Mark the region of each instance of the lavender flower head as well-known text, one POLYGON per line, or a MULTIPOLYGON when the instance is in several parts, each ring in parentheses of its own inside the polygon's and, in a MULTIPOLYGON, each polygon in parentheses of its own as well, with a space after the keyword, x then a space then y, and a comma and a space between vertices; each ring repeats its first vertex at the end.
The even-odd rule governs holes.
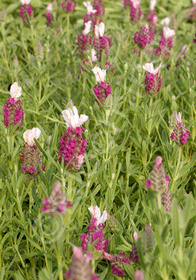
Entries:
POLYGON ((84 280, 82 279, 89 280, 99 280, 99 278, 95 275, 92 273, 92 269, 89 263, 93 256, 91 255, 93 254, 88 253, 85 255, 83 254, 82 249, 75 246, 74 248, 73 246, 73 255, 71 267, 68 271, 65 276, 65 279, 78 280, 84 280))
POLYGON ((105 252, 103 252, 103 254, 102 258, 106 259, 110 261, 112 267, 111 269, 113 274, 116 275, 117 275, 122 278, 124 277, 125 271, 123 263, 125 263, 130 264, 130 260, 124 256, 126 255, 122 253, 119 253, 119 255, 116 254, 114 255, 109 254, 105 252))
POLYGON ((142 27, 141 28, 138 32, 137 31, 134 35, 134 41, 137 46, 134 50, 134 52, 140 54, 140 50, 144 49, 147 45, 150 45, 154 38, 154 35, 151 29, 148 25, 146 25, 142 27))
POLYGON ((170 51, 172 47, 173 43, 173 39, 172 38, 175 34, 175 30, 171 29, 167 26, 166 25, 163 29, 163 35, 159 43, 159 48, 156 49, 156 54, 161 56, 162 57, 167 57, 171 56, 170 51))
POLYGON ((88 228, 88 232, 81 235, 82 247, 83 252, 84 252, 88 251, 88 247, 93 243, 96 241, 96 242, 93 248, 94 248, 95 251, 101 252, 105 252, 107 251, 108 243, 108 238, 105 239, 103 231, 104 227, 103 223, 106 221, 107 217, 107 212, 104 210, 103 214, 101 216, 101 212, 100 209, 96 206, 91 206, 89 209, 92 215, 92 217, 90 221, 91 223, 88 228))
POLYGON ((29 23, 29 19, 31 16, 33 11, 33 7, 31 6, 29 6, 29 4, 31 0, 21 0, 22 7, 21 5, 20 10, 20 17, 22 18, 24 25, 28 25, 30 22, 29 23))
POLYGON ((150 179, 147 179, 145 184, 148 189, 149 187, 157 194, 159 193, 161 196, 161 203, 165 208, 166 211, 169 211, 172 205, 172 200, 170 191, 168 186, 170 181, 171 181, 168 175, 165 174, 164 168, 162 164, 162 157, 158 156, 155 161, 155 163, 152 171, 151 172, 150 179))
POLYGON ((22 168, 23 172, 27 172, 31 174, 37 175, 39 173, 39 169, 41 164, 41 157, 40 152, 38 148, 35 144, 34 139, 38 139, 39 138, 41 133, 40 129, 36 127, 37 128, 30 129, 24 132, 23 135, 24 140, 26 143, 23 148, 23 150, 21 154, 21 162, 23 166, 22 168))
POLYGON ((61 138, 60 143, 59 154, 58 152, 59 158, 59 162, 61 163, 63 157, 65 164, 69 166, 67 167, 74 171, 78 171, 83 163, 84 156, 86 145, 87 143, 85 138, 82 138, 82 132, 84 131, 81 125, 88 120, 88 116, 87 116, 83 114, 79 116, 77 108, 73 105, 72 100, 71 102, 70 100, 68 109, 65 109, 62 113, 64 119, 68 128, 61 138))
POLYGON ((153 32, 153 33, 157 33, 156 26, 157 20, 158 22, 158 17, 155 11, 156 0, 151 0, 150 3, 150 10, 148 14, 146 15, 146 19, 150 27, 153 32))
POLYGON ((105 102, 107 97, 111 94, 112 94, 111 90, 111 86, 110 84, 105 82, 106 72, 106 70, 104 69, 98 68, 100 67, 95 66, 92 70, 95 75, 95 78, 98 83, 93 89, 96 96, 100 102, 104 105, 105 102))
POLYGON ((72 205, 69 200, 68 202, 65 195, 63 192, 60 187, 60 182, 56 182, 54 185, 53 190, 51 194, 48 198, 44 198, 43 201, 43 203, 42 212, 46 212, 50 214, 52 217, 56 215, 57 214, 65 215, 66 211, 67 208, 72 206, 72 205))
POLYGON ((150 179, 147 179, 145 184, 147 188, 150 187, 153 191, 158 192, 162 192, 164 190, 165 186, 165 177, 166 177, 163 165, 162 164, 162 157, 158 156, 157 155, 153 169, 151 172, 150 179))
POLYGON ((135 23, 139 22, 140 18, 141 18, 142 14, 140 6, 140 0, 131 0, 129 1, 130 9, 130 21, 134 22, 135 23))
POLYGON ((76 2, 75 2, 72 0, 66 0, 62 2, 61 5, 62 9, 69 13, 70 12, 74 11, 76 6, 76 2))
POLYGON ((88 20, 90 21, 85 22, 84 24, 84 28, 82 32, 82 35, 78 35, 78 43, 77 41, 78 49, 78 54, 79 56, 83 56, 84 55, 84 51, 88 50, 90 47, 92 38, 89 34, 91 30, 91 25, 92 21, 88 20))
POLYGON ((106 60, 110 55, 110 47, 111 43, 109 38, 104 35, 105 25, 103 22, 98 23, 100 24, 95 25, 95 37, 93 43, 93 45, 95 48, 96 53, 97 57, 98 60, 101 61, 102 52, 105 51, 106 60))
POLYGON ((143 69, 147 71, 145 78, 145 89, 146 93, 149 93, 150 95, 154 95, 159 92, 159 91, 161 87, 161 76, 159 74, 159 69, 160 69, 162 64, 160 64, 155 70, 152 63, 145 63, 147 64, 143 65, 143 69))
POLYGON ((22 88, 18 86, 18 84, 19 83, 15 82, 11 85, 10 90, 10 92, 11 98, 8 99, 6 103, 3 107, 4 123, 4 124, 6 127, 10 126, 10 130, 14 125, 19 123, 19 127, 21 127, 23 120, 23 116, 24 112, 22 108, 22 103, 18 98, 21 96, 22 92, 22 88))
POLYGON ((172 133, 171 134, 170 138, 176 142, 179 146, 186 144, 187 140, 187 138, 191 136, 189 131, 187 130, 185 125, 181 120, 181 113, 176 114, 178 113, 175 111, 173 112, 173 116, 175 120, 175 126, 172 133))

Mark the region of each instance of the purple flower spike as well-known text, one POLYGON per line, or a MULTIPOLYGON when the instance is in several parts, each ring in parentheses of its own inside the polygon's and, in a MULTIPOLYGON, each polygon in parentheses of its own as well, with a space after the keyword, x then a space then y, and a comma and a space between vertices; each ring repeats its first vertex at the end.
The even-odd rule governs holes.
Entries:
POLYGON ((68 202, 65 195, 63 192, 60 187, 60 183, 58 182, 54 184, 53 190, 51 194, 48 198, 44 198, 43 201, 42 213, 43 212, 48 212, 52 217, 56 215, 57 214, 65 215, 66 213, 66 209, 72 205, 69 200, 68 202))
POLYGON ((89 262, 92 258, 92 256, 91 254, 83 255, 82 250, 81 248, 75 247, 73 249, 73 255, 71 267, 68 271, 65 276, 65 279, 77 280, 81 279, 90 280, 99 280, 99 278, 95 275, 92 273, 92 269, 89 263, 89 262))
POLYGON ((191 136, 189 131, 187 130, 185 125, 181 120, 181 113, 177 114, 177 113, 175 110, 172 115, 173 116, 175 117, 175 126, 173 130, 173 131, 170 136, 170 139, 174 140, 179 146, 184 145, 186 144, 187 140, 187 138, 191 136))
POLYGON ((22 127, 23 117, 24 112, 22 108, 22 104, 21 100, 17 99, 21 96, 22 92, 22 91, 21 87, 19 87, 17 82, 16 82, 12 84, 10 88, 10 92, 11 98, 8 99, 6 103, 3 107, 4 123, 4 124, 7 128, 9 125, 11 130, 14 125, 19 123, 19 126, 17 127, 22 127))

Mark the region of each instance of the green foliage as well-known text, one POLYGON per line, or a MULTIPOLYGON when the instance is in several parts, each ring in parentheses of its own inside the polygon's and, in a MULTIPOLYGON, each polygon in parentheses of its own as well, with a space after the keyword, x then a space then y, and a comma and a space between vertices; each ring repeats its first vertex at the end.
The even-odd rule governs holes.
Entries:
MULTIPOLYGON (((169 280, 173 279, 192 280, 196 279, 196 159, 196 111, 195 107, 196 85, 196 54, 192 40, 194 36, 194 24, 185 17, 184 10, 190 8, 192 1, 157 1, 156 9, 159 19, 157 26, 158 32, 152 47, 157 48, 160 39, 161 19, 175 13, 177 22, 176 39, 170 57, 162 61, 161 75, 162 79, 162 87, 159 93, 152 97, 147 95, 144 88, 145 73, 141 66, 149 61, 158 66, 161 60, 145 51, 140 58, 133 53, 134 47, 133 37, 135 32, 146 23, 144 16, 139 24, 134 24, 129 21, 129 13, 119 1, 104 1, 106 33, 111 36, 111 45, 109 62, 113 65, 114 73, 107 71, 106 81, 111 84, 112 94, 104 106, 95 102, 93 88, 96 82, 90 66, 84 65, 85 72, 80 70, 82 60, 77 54, 77 36, 81 33, 85 11, 82 1, 77 1, 76 10, 70 14, 63 12, 58 1, 59 8, 53 13, 58 17, 52 27, 46 28, 45 15, 48 1, 32 0, 31 4, 34 9, 34 16, 29 27, 24 26, 19 15, 20 1, 4 0, 0 4, 0 11, 5 7, 6 13, 5 19, 0 13, 0 95, 0 244, 0 280, 14 279, 19 280, 35 280, 62 279, 70 266, 73 246, 81 246, 80 235, 88 230, 90 215, 88 209, 91 205, 97 205, 102 211, 106 209, 112 220, 106 224, 104 232, 109 238, 108 252, 112 254, 125 253, 128 258, 134 242, 133 233, 137 232, 140 237, 137 246, 140 263, 123 264, 126 274, 123 279, 134 279, 134 272, 137 268, 143 271, 146 280, 169 280), (89 115, 89 120, 84 125, 84 137, 88 140, 83 167, 79 172, 72 172, 58 160, 58 153, 60 138, 67 129, 61 113, 71 98, 78 109, 79 113, 89 115), (167 213, 162 205, 158 210, 155 194, 146 190, 145 183, 151 171, 157 155, 162 156, 165 170, 172 180, 169 186, 172 196, 172 209, 167 213), (26 129, 30 129, 35 126, 41 129, 41 137, 35 141, 42 155, 42 162, 46 169, 34 177, 23 173, 20 157, 24 142, 22 135, 26 129), (24 120, 21 128, 6 129, 3 123, 3 107, 9 97, 8 85, 17 81, 22 88, 21 100, 24 111, 24 120), (67 212, 65 217, 57 216, 52 218, 46 214, 41 213, 42 198, 50 196, 55 181, 60 181, 63 190, 73 205, 67 212), (169 121, 174 110, 182 112, 182 119, 191 135, 186 145, 179 147, 169 137, 172 131, 169 121), (153 246, 144 245, 144 230, 147 225, 151 226, 153 238, 153 246), (43 56, 36 57, 36 50, 38 41, 43 48, 43 56), (179 54, 185 43, 188 47, 184 60, 179 54), (144 254, 144 247, 148 247, 144 254)), ((100 279, 121 279, 112 274, 110 263, 100 258, 100 252, 92 264, 93 270, 100 279)), ((149 7, 149 1, 141 1, 142 11, 147 14, 149 7)), ((103 69, 106 61, 103 56, 100 65, 103 69)), ((84 58, 88 58, 91 53, 87 53, 84 58)))

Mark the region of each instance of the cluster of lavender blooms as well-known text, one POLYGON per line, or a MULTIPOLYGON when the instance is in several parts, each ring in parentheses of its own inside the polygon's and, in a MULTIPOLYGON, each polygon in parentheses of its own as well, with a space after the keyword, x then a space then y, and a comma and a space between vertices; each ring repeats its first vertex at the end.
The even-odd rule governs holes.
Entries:
POLYGON ((161 76, 159 74, 159 70, 161 66, 161 63, 155 70, 152 63, 145 63, 147 64, 143 65, 143 69, 147 71, 146 75, 145 76, 145 89, 146 93, 151 94, 149 95, 154 95, 159 92, 159 91, 161 87, 161 76))
POLYGON ((173 123, 174 127, 173 132, 171 134, 170 138, 176 142, 179 146, 186 144, 187 140, 187 138, 191 136, 189 131, 187 130, 185 125, 182 121, 181 118, 181 114, 179 111, 178 115, 176 111, 174 111, 171 117, 171 122, 173 123))
POLYGON ((65 279, 78 280, 82 279, 89 280, 99 280, 99 278, 95 275, 92 273, 92 269, 90 265, 90 261, 93 257, 93 255, 89 253, 88 252, 85 256, 83 253, 81 248, 74 246, 73 249, 73 256, 71 266, 65 276, 65 279))
POLYGON ((135 23, 139 22, 140 18, 141 18, 142 14, 140 6, 140 0, 131 0, 129 1, 130 11, 130 21, 134 22, 135 23))
POLYGON ((98 85, 95 85, 93 89, 94 92, 99 101, 104 105, 105 102, 107 97, 112 94, 111 91, 111 86, 110 84, 105 82, 106 71, 105 69, 103 70, 100 68, 96 66, 92 69, 92 70, 95 75, 96 80, 98 83, 98 85))
POLYGON ((23 167, 22 168, 23 172, 27 172, 31 174, 37 175, 39 172, 41 164, 41 156, 40 152, 38 148, 35 144, 34 139, 36 139, 36 140, 40 137, 41 131, 39 128, 36 127, 32 129, 29 129, 23 133, 23 137, 25 142, 26 142, 21 153, 21 157, 20 155, 22 165, 23 167))
POLYGON ((104 227, 105 227, 103 223, 107 220, 108 213, 104 210, 102 216, 100 209, 96 206, 92 206, 88 209, 92 215, 92 217, 90 221, 91 223, 89 227, 88 228, 88 232, 84 234, 82 234, 81 238, 82 244, 82 248, 83 252, 87 252, 93 243, 96 241, 95 245, 93 246, 93 250, 101 253, 101 257, 102 259, 106 259, 110 261, 112 268, 112 272, 120 277, 123 277, 125 273, 124 266, 123 268, 123 263, 131 264, 129 259, 125 257, 125 255, 121 253, 113 255, 107 253, 108 244, 109 242, 108 238, 104 238, 104 231, 103 233, 104 227))
POLYGON ((101 56, 103 51, 105 51, 105 55, 107 59, 109 57, 110 39, 104 35, 104 32, 105 26, 102 19, 99 17, 104 15, 105 11, 104 7, 102 3, 102 0, 94 0, 94 5, 92 5, 90 1, 84 2, 83 3, 87 10, 86 16, 84 18, 84 27, 81 35, 78 35, 78 43, 77 41, 78 49, 78 54, 79 56, 83 56, 85 52, 89 50, 92 43, 93 43, 94 49, 95 47, 94 54, 95 60, 101 60, 101 56), (94 38, 92 41, 92 36, 90 35, 91 31, 93 36, 94 33, 94 38))
POLYGON ((155 192, 156 194, 160 194, 161 196, 161 202, 163 206, 164 206, 166 211, 169 211, 172 205, 171 193, 170 193, 168 185, 171 180, 170 180, 169 176, 165 174, 165 172, 164 168, 162 164, 162 157, 158 156, 157 155, 153 169, 151 172, 150 177, 150 179, 147 179, 145 184, 147 188, 149 188, 155 192))
POLYGON ((88 116, 87 116, 83 114, 79 116, 77 108, 73 105, 72 101, 71 100, 68 104, 68 108, 61 112, 66 123, 67 129, 66 131, 61 138, 60 143, 59 154, 58 152, 59 160, 60 164, 63 158, 64 164, 68 166, 68 168, 69 168, 74 171, 78 171, 83 163, 84 156, 86 145, 87 143, 85 138, 82 138, 82 132, 84 131, 82 127, 81 128, 82 124, 88 120, 88 116))
POLYGON ((67 208, 72 206, 71 202, 67 200, 65 195, 61 189, 60 182, 56 182, 55 184, 54 182, 53 190, 48 198, 44 198, 43 201, 43 203, 42 212, 46 212, 50 214, 52 217, 58 214, 64 215, 66 214, 66 210, 67 208))
POLYGON ((134 50, 134 53, 140 54, 141 50, 145 48, 148 45, 150 45, 154 38, 154 34, 151 29, 148 25, 144 25, 146 26, 141 27, 141 29, 134 34, 134 41, 137 46, 134 50))
MULTIPOLYGON (((158 21, 158 17, 155 10, 156 0, 151 0, 150 3, 150 7, 149 12, 145 17, 148 24, 140 28, 140 30, 135 33, 134 36, 134 41, 137 46, 134 50, 134 53, 140 55, 141 51, 141 50, 145 49, 147 45, 151 45, 151 44, 154 39, 154 34, 158 33, 157 32, 157 28, 156 25, 158 21)), ((173 44, 173 40, 172 38, 175 34, 175 30, 169 28, 170 19, 168 18, 162 20, 162 24, 166 25, 161 32, 161 38, 159 43, 159 47, 155 49, 155 54, 160 56, 163 57, 168 57, 171 55, 170 52, 171 49, 173 44)), ((140 7, 140 1, 138 0, 132 0, 127 1, 125 0, 122 2, 125 7, 129 5, 130 7, 130 20, 135 23, 139 21, 142 14, 140 7)), ((154 48, 150 48, 151 52, 154 52, 154 48)))
POLYGON ((101 56, 104 49, 105 53, 106 59, 109 57, 110 53, 110 48, 111 42, 110 44, 110 39, 104 35, 105 26, 103 22, 102 22, 98 24, 100 25, 96 25, 95 28, 95 37, 93 43, 93 45, 95 48, 97 60, 101 61, 101 56))
POLYGON ((11 129, 14 125, 19 124, 18 127, 21 127, 23 120, 23 116, 24 112, 22 108, 22 103, 20 99, 17 99, 21 96, 22 92, 22 88, 17 84, 19 83, 15 82, 10 86, 10 92, 11 98, 8 99, 6 103, 3 107, 4 123, 5 126, 10 128, 11 129))
POLYGON ((175 30, 171 29, 167 26, 166 25, 163 29, 163 35, 159 43, 159 48, 156 49, 156 55, 160 55, 162 57, 167 57, 171 56, 170 50, 171 50, 173 42, 172 36, 176 35, 175 34, 175 30))
POLYGON ((157 24, 158 18, 158 17, 155 10, 156 0, 151 0, 150 3, 150 8, 149 12, 145 17, 149 25, 149 26, 155 35, 156 32, 157 34, 156 22, 157 24))
POLYGON ((77 3, 72 0, 66 0, 62 2, 61 5, 62 9, 69 13, 75 10, 76 4, 77 3))
POLYGON ((33 7, 29 5, 31 0, 21 0, 21 4, 22 4, 20 8, 20 17, 22 18, 24 25, 29 25, 30 21, 28 20, 31 18, 33 11, 33 7))

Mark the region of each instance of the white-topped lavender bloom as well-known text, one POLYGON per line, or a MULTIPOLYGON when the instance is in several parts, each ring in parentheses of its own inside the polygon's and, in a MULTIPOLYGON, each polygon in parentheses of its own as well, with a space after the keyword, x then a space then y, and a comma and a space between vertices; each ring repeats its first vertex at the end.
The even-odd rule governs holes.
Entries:
POLYGON ((171 21, 169 17, 167 17, 165 18, 161 21, 162 26, 163 25, 169 26, 170 22, 171 21))
POLYGON ((143 65, 143 69, 148 72, 155 75, 159 72, 160 67, 161 69, 162 62, 155 70, 153 64, 151 63, 145 63, 147 64, 143 65))
POLYGON ((87 13, 88 15, 93 14, 97 13, 96 12, 96 9, 93 9, 93 7, 90 1, 86 1, 88 2, 83 2, 83 4, 86 8, 87 9, 87 13))
POLYGON ((25 142, 30 146, 33 146, 35 144, 34 139, 35 137, 36 141, 40 136, 41 135, 41 131, 40 129, 36 127, 37 128, 29 129, 23 133, 23 137, 25 142))
POLYGON ((98 24, 100 25, 95 25, 95 37, 98 38, 100 37, 98 36, 103 37, 105 28, 105 24, 102 22, 100 23, 98 24))
POLYGON ((62 114, 64 119, 66 123, 66 126, 75 129, 77 127, 81 127, 83 123, 87 121, 88 120, 88 116, 84 114, 82 114, 79 116, 77 108, 74 106, 71 107, 73 108, 69 108, 62 111, 62 114))
POLYGON ((101 212, 98 206, 92 206, 88 208, 88 209, 92 215, 96 220, 96 226, 100 226, 99 225, 104 223, 107 219, 107 214, 106 210, 104 210, 102 215, 101 216, 101 212))
POLYGON ((20 97, 22 93, 22 88, 17 84, 19 83, 15 82, 11 85, 10 90, 10 94, 12 99, 13 98, 16 100, 20 97))
POLYGON ((106 71, 104 68, 103 70, 97 66, 95 66, 92 70, 95 75, 96 80, 98 83, 106 81, 105 80, 106 75, 106 71))
POLYGON ((21 0, 21 4, 24 5, 29 5, 29 4, 31 0, 21 0))
POLYGON ((171 29, 167 26, 166 25, 163 29, 163 36, 167 39, 168 39, 173 36, 175 35, 175 30, 171 29))
POLYGON ((155 9, 154 8, 155 6, 157 1, 155 0, 151 0, 150 3, 150 9, 151 11, 155 9))
POLYGON ((91 23, 93 22, 89 21, 85 23, 85 27, 83 31, 82 32, 83 35, 85 36, 89 34, 91 29, 91 23))

